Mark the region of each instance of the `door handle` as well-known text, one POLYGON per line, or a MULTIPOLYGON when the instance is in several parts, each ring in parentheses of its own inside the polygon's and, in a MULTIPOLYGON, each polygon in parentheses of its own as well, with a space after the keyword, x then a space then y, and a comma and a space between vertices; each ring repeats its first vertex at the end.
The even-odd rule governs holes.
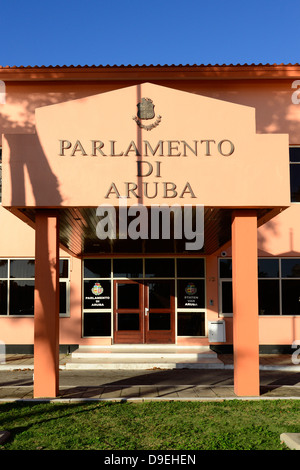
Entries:
POLYGON ((149 308, 145 308, 145 316, 148 316, 149 308))

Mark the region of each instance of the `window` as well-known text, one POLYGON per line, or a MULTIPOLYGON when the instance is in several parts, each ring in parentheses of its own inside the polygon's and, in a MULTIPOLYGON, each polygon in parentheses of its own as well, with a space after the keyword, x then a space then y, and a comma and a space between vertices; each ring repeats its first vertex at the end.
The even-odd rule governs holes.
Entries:
MULTIPOLYGON (((34 296, 35 274, 35 259, 0 259, 0 315, 19 316, 34 316, 34 296)), ((60 262, 60 278, 59 282, 60 294, 60 315, 67 315, 69 310, 69 261, 63 258, 60 262)))
MULTIPOLYGON (((83 264, 83 337, 112 336, 113 308, 113 286, 114 280, 118 279, 117 303, 120 308, 139 309, 139 284, 122 284, 122 279, 129 279, 136 280, 140 283, 146 282, 149 287, 149 308, 170 308, 171 291, 175 290, 177 297, 176 311, 177 315, 177 336, 205 336, 205 262, 203 258, 187 258, 163 258, 122 258, 84 259, 83 264)), ((151 330, 160 329, 170 330, 170 315, 162 312, 151 316, 149 320, 151 330)), ((134 330, 139 328, 138 313, 122 313, 118 318, 117 322, 125 322, 117 325, 123 330, 127 328, 134 330)))
POLYGON ((195 336, 194 337, 205 336, 205 307, 206 303, 205 294, 205 262, 203 258, 177 258, 177 335, 180 336, 195 336))
POLYGON ((300 146, 296 147, 290 147, 289 151, 290 159, 290 178, 291 198, 291 202, 300 202, 300 146))
MULTIPOLYGON (((258 261, 258 281, 259 311, 259 315, 300 315, 300 258, 260 258, 258 261)), ((233 308, 232 305, 232 286, 231 259, 220 259, 219 267, 220 287, 220 312, 225 315, 232 315, 233 308)))
POLYGON ((0 148, 0 204, 2 201, 2 148, 0 148))

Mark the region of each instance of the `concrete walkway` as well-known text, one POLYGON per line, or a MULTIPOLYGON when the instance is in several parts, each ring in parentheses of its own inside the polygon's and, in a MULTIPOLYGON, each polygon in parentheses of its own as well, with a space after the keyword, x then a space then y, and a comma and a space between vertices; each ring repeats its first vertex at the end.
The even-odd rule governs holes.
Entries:
MULTIPOLYGON (((65 366, 70 356, 60 355, 60 391, 59 396, 51 401, 63 401, 110 400, 125 401, 133 400, 137 401, 154 400, 213 400, 236 399, 300 399, 300 365, 292 363, 291 355, 260 355, 260 380, 261 388, 259 397, 237 397, 234 392, 233 381, 233 355, 218 355, 222 363, 219 369, 202 368, 198 369, 177 369, 167 370, 154 368, 147 370, 67 370, 65 366)), ((0 364, 0 402, 20 400, 33 400, 33 356, 17 355, 7 355, 5 363, 0 364)), ((46 396, 45 400, 49 400, 46 396)))

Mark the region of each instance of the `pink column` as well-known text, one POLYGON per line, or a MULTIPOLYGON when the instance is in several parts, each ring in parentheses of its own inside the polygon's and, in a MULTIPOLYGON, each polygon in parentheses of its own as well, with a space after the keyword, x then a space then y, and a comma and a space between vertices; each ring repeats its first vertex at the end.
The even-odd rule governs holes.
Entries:
POLYGON ((257 260, 257 216, 255 211, 239 210, 233 211, 232 224, 232 253, 233 307, 233 338, 234 360, 234 390, 236 395, 241 396, 258 396, 260 393, 259 384, 259 342, 258 319, 258 283, 257 260))
POLYGON ((34 311, 34 397, 57 397, 59 390, 59 241, 58 216, 56 212, 46 211, 41 210, 36 212, 36 243, 35 266, 35 288, 34 311))

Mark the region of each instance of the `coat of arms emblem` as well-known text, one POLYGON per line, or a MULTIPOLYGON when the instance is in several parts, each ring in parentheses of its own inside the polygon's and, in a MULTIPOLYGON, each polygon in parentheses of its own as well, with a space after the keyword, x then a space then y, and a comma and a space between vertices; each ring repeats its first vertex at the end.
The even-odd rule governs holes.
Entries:
POLYGON ((103 288, 100 283, 96 282, 91 290, 94 295, 100 295, 102 294, 104 289, 103 288))
POLYGON ((196 294, 197 290, 196 286, 194 285, 196 284, 191 283, 189 284, 188 284, 185 290, 185 291, 188 295, 192 295, 196 294))
POLYGON ((155 113, 154 108, 155 106, 153 102, 150 98, 142 98, 142 99, 137 105, 138 110, 137 114, 138 115, 133 117, 139 127, 148 131, 149 131, 158 126, 161 120, 161 116, 159 115, 155 121, 151 123, 147 124, 144 124, 140 121, 145 120, 150 120, 155 118, 155 113))
POLYGON ((138 111, 137 115, 140 119, 144 119, 149 120, 147 119, 152 119, 155 117, 154 106, 153 102, 151 99, 147 98, 142 98, 141 102, 137 104, 138 111))

